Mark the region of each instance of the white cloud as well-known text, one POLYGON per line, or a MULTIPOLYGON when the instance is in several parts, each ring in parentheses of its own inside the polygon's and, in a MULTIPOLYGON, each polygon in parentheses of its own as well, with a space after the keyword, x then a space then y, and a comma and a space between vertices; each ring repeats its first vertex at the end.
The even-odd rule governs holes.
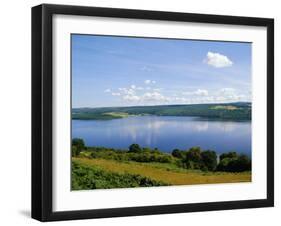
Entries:
POLYGON ((208 96, 208 90, 199 89, 195 91, 195 95, 200 96, 208 96))
POLYGON ((145 88, 134 85, 129 86, 132 88, 130 89, 137 90, 143 90, 145 88))
POLYGON ((219 95, 223 95, 226 96, 227 95, 231 95, 235 94, 236 90, 232 88, 223 88, 219 90, 219 95))
POLYGON ((147 71, 148 72, 152 71, 152 68, 151 68, 147 66, 144 66, 140 68, 142 71, 147 71))
POLYGON ((144 83, 148 85, 151 84, 155 84, 157 82, 153 80, 148 80, 150 79, 144 81, 144 83))
POLYGON ((127 95, 123 96, 123 99, 127 101, 139 101, 140 99, 140 97, 135 95, 127 95))
POLYGON ((207 64, 216 68, 220 68, 232 66, 233 64, 233 62, 226 56, 219 53, 208 52, 206 56, 206 59, 204 60, 207 64))
POLYGON ((111 89, 107 88, 109 89, 105 89, 104 92, 109 93, 107 92, 111 92, 111 89))
POLYGON ((122 93, 112 92, 112 94, 111 92, 112 96, 120 96, 121 94, 122 93))
POLYGON ((188 99, 187 99, 183 97, 175 97, 171 99, 177 102, 182 102, 180 103, 188 102, 188 99))
POLYGON ((156 102, 162 101, 160 102, 164 101, 168 101, 168 98, 164 96, 158 92, 148 92, 146 93, 142 96, 142 97, 144 101, 158 101, 156 102))
POLYGON ((208 96, 209 93, 208 90, 202 89, 197 89, 196 91, 188 92, 184 92, 181 94, 191 96, 193 95, 194 96, 208 96))
POLYGON ((231 88, 222 88, 216 93, 215 98, 216 101, 223 102, 241 101, 249 101, 251 95, 246 95, 240 92, 235 89, 231 88))
POLYGON ((127 94, 131 95, 135 94, 136 85, 135 87, 133 84, 130 88, 118 88, 118 90, 122 92, 122 93, 127 95, 127 94), (133 89, 132 87, 133 85, 133 89))
POLYGON ((129 89, 125 92, 130 95, 134 95, 135 93, 136 92, 132 89, 129 89))
MULTIPOLYGON (((115 90, 111 89, 104 90, 106 92, 110 92, 111 95, 116 97, 126 102, 131 105, 145 105, 170 104, 187 104, 210 103, 223 103, 241 101, 251 101, 251 93, 248 91, 237 90, 230 87, 213 90, 209 90, 201 88, 196 89, 184 92, 181 92, 177 90, 166 90, 162 88, 156 87, 155 88, 150 86, 140 87, 134 84, 127 87, 119 88, 115 90)), ((149 84, 153 84, 151 80, 149 80, 149 84)))

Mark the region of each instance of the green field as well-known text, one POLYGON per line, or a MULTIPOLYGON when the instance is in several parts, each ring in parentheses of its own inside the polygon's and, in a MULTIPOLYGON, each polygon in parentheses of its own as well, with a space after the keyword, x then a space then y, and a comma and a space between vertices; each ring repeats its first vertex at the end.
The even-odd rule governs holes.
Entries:
POLYGON ((226 172, 203 172, 199 170, 187 170, 176 167, 170 164, 160 163, 149 163, 127 162, 120 162, 115 160, 103 159, 93 159, 72 157, 72 190, 78 190, 82 189, 113 188, 140 187, 175 185, 209 184, 218 183, 251 182, 251 172, 247 171, 247 172, 232 173, 226 172))
POLYGON ((193 116, 211 119, 234 120, 251 120, 251 103, 243 102, 239 102, 235 103, 213 104, 204 104, 182 105, 169 105, 147 106, 120 107, 91 108, 76 108, 72 109, 72 119, 87 120, 93 119, 94 120, 106 120, 113 119, 122 118, 130 116, 150 115, 163 116, 193 116))
POLYGON ((101 147, 85 147, 82 139, 75 138, 72 142, 72 190, 118 188, 141 187, 177 185, 207 184, 220 183, 251 182, 251 159, 245 155, 234 152, 221 153, 218 157, 215 151, 207 150, 203 150, 199 147, 193 147, 187 150, 174 149, 172 153, 166 153, 157 149, 143 148, 136 144, 130 145, 128 149, 117 149, 101 147))

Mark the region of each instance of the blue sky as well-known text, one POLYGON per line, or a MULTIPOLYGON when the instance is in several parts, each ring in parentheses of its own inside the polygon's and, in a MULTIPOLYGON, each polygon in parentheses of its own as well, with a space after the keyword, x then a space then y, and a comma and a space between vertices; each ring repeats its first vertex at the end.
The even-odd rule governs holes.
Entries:
POLYGON ((186 104, 203 103, 218 103, 244 101, 251 101, 251 43, 182 40, 168 39, 138 38, 105 36, 85 35, 72 35, 72 107, 79 107, 131 106, 140 105, 186 104))

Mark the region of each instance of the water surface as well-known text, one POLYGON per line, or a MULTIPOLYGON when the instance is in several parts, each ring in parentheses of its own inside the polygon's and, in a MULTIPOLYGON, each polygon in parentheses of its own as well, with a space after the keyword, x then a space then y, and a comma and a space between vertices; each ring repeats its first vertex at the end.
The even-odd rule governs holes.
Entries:
POLYGON ((185 150, 194 146, 199 146, 203 149, 209 149, 214 150, 218 153, 226 152, 233 150, 251 156, 251 121, 223 121, 205 120, 195 117, 161 116, 137 116, 127 118, 108 120, 72 120, 72 137, 83 138, 87 146, 100 146, 112 148, 122 148, 126 149, 133 143, 137 143, 143 147, 157 148, 166 152, 170 152, 176 148, 185 150))

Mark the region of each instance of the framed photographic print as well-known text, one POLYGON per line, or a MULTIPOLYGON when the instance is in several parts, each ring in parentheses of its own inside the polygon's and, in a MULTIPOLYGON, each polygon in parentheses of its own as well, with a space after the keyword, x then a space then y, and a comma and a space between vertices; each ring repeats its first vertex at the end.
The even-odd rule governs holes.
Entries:
POLYGON ((246 208, 274 206, 274 44, 274 23, 273 19, 122 9, 55 5, 43 5, 32 7, 32 217, 41 221, 46 221, 127 216, 246 208))

